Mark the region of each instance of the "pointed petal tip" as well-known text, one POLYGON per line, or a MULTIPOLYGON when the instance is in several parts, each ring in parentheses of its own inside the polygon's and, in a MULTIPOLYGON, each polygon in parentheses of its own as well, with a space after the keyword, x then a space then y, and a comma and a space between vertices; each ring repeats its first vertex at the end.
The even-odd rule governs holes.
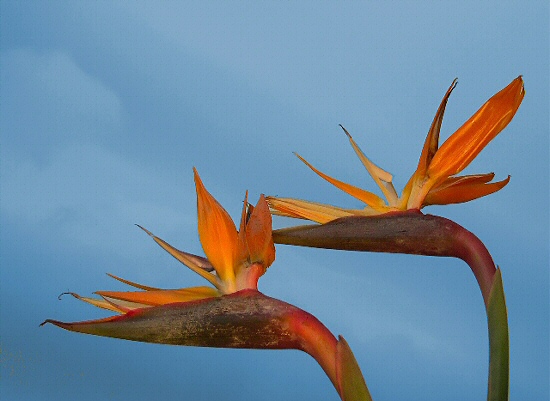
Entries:
POLYGON ((500 92, 504 92, 505 90, 509 90, 516 93, 516 102, 519 108, 519 102, 520 104, 525 94, 525 92, 524 83, 522 75, 520 75, 515 79, 505 88, 500 92))
POLYGON ((347 130, 342 124, 339 124, 339 125, 342 129, 349 139, 353 138, 352 137, 351 135, 347 130))
POLYGON ((48 324, 51 324, 62 328, 67 329, 68 325, 68 324, 63 322, 51 319, 46 319, 46 320, 42 322, 39 326, 40 327, 42 327, 48 324))
POLYGON ((196 168, 194 166, 193 169, 194 179, 196 187, 199 187, 204 188, 204 185, 196 168))
POLYGON ((249 217, 248 214, 248 203, 249 205, 248 198, 248 190, 245 191, 245 196, 243 202, 243 208, 242 208, 240 224, 239 229, 239 233, 243 231, 245 227, 249 217))
MULTIPOLYGON (((322 172, 309 163, 309 162, 296 153, 296 156, 308 167, 319 176, 347 194, 361 201, 374 209, 384 209, 386 205, 383 199, 375 194, 355 186, 336 179, 322 172)), ((350 141, 353 141, 350 136, 350 141)), ((377 168, 381 171, 384 170, 377 168)))
POLYGON ((194 179, 197 194, 197 198, 198 200, 203 196, 205 192, 209 194, 207 191, 197 170, 195 167, 193 167, 194 179))
POLYGON ((138 224, 135 224, 135 225, 149 235, 149 236, 154 237, 155 237, 150 231, 146 229, 142 226, 138 224))
POLYGON ((61 301, 63 296, 66 295, 70 295, 75 298, 80 300, 81 298, 82 297, 78 294, 74 292, 67 291, 62 293, 58 296, 58 300, 60 300, 61 301))

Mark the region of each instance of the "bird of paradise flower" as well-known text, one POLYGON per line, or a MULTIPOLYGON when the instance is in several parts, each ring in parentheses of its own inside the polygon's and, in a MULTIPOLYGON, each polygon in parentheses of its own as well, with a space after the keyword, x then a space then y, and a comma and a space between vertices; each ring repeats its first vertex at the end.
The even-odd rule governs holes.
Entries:
POLYGON ((274 214, 325 223, 337 218, 354 215, 371 216, 397 211, 420 209, 425 206, 467 202, 490 194, 500 190, 509 182, 510 177, 498 182, 491 182, 495 173, 459 176, 455 176, 465 169, 490 141, 500 133, 512 119, 524 98, 523 79, 519 76, 489 100, 451 136, 439 148, 439 137, 445 109, 449 97, 456 85, 456 79, 447 91, 438 109, 425 141, 417 168, 403 189, 400 197, 392 184, 392 175, 376 165, 366 157, 347 130, 343 128, 355 152, 384 195, 384 199, 373 193, 336 179, 319 171, 298 154, 298 158, 320 176, 338 188, 366 204, 365 209, 349 209, 308 201, 289 198, 267 197, 268 202, 274 214))
POLYGON ((238 232, 229 214, 205 188, 196 170, 194 170, 197 195, 198 223, 199 238, 207 258, 180 251, 141 227, 148 234, 167 252, 211 283, 213 287, 206 286, 167 290, 141 285, 112 275, 110 276, 140 290, 126 292, 96 291, 101 298, 84 297, 72 292, 74 297, 98 307, 120 314, 102 319, 68 323, 47 319, 42 325, 49 323, 70 331, 136 341, 178 345, 231 348, 276 349, 297 349, 308 353, 317 361, 330 379, 341 398, 347 401, 371 399, 359 367, 345 339, 341 335, 337 338, 314 316, 292 305, 264 295, 257 290, 258 281, 275 259, 275 249, 272 236, 271 215, 263 194, 254 208, 245 198, 238 232))
POLYGON ((469 265, 479 285, 485 305, 488 320, 489 354, 488 401, 499 401, 508 399, 509 389, 509 341, 507 311, 501 273, 484 244, 473 234, 453 221, 438 216, 426 215, 420 212, 421 208, 428 205, 466 202, 501 190, 509 181, 510 177, 502 181, 492 183, 493 173, 476 175, 458 176, 492 139, 496 137, 513 118, 525 95, 522 77, 520 76, 488 100, 482 107, 439 147, 439 134, 447 101, 456 84, 456 79, 452 84, 443 98, 426 138, 417 168, 398 197, 392 182, 392 175, 378 167, 366 157, 346 130, 350 143, 366 168, 385 196, 385 200, 370 192, 335 179, 319 171, 302 158, 297 156, 316 173, 335 186, 366 204, 364 209, 347 209, 324 204, 288 198, 267 197, 273 214, 309 220, 322 224, 306 225, 273 230, 274 243, 333 249, 361 251, 400 253, 461 258, 469 265))

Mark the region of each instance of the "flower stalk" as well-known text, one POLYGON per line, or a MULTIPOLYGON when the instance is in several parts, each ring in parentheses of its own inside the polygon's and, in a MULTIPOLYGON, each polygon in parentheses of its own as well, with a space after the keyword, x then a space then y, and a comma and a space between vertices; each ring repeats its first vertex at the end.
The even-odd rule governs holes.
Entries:
POLYGON ((273 230, 274 243, 332 249, 390 253, 396 253, 459 258, 469 265, 478 283, 484 300, 488 321, 490 357, 489 362, 488 401, 507 400, 509 384, 509 339, 506 306, 500 270, 496 268, 491 256, 481 240, 469 231, 451 220, 442 217, 424 214, 418 211, 411 210, 403 212, 397 212, 376 216, 357 216, 343 217, 321 225, 309 225, 273 230))

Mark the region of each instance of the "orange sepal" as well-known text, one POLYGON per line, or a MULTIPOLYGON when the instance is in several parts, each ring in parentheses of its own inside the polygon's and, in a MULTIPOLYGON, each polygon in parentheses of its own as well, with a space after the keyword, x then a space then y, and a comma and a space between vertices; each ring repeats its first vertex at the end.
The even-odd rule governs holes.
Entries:
POLYGON ((103 309, 110 310, 117 313, 125 313, 127 310, 127 308, 118 306, 104 299, 99 299, 87 297, 83 297, 75 293, 69 292, 69 294, 81 301, 88 303, 92 305, 103 309))
POLYGON ((399 208, 408 208, 408 206, 413 206, 413 208, 420 208, 421 204, 415 199, 408 205, 412 192, 415 197, 422 187, 427 178, 426 173, 431 162, 439 147, 439 141, 440 131, 447 102, 457 83, 457 79, 455 79, 447 91, 440 104, 426 138, 419 161, 417 168, 408 181, 403 190, 401 195, 399 208))
POLYGON ((296 154, 297 157, 312 170, 321 177, 343 191, 355 198, 363 202, 372 208, 379 209, 383 210, 386 206, 384 200, 375 194, 357 187, 353 185, 343 182, 325 174, 320 171, 313 166, 303 158, 300 155, 296 154))
POLYGON ((414 173, 420 176, 424 176, 432 160, 438 149, 440 132, 445 110, 448 100, 457 83, 457 79, 455 79, 447 91, 439 106, 425 141, 417 169, 414 173))
POLYGON ((235 278, 234 267, 239 256, 239 243, 237 231, 235 225, 227 212, 211 194, 205 188, 200 178, 196 169, 194 171, 197 196, 198 222, 198 227, 199 235, 202 246, 207 258, 214 267, 221 280, 225 282, 234 282, 235 278))
POLYGON ((146 286, 137 283, 124 279, 109 273, 107 273, 108 276, 126 284, 145 291, 149 291, 160 290, 159 288, 146 286))
MULTIPOLYGON (((309 201, 287 198, 267 197, 267 201, 271 209, 273 214, 287 217, 304 219, 313 221, 322 224, 326 223, 340 217, 352 216, 353 211, 329 205, 309 201)), ((373 213, 371 214, 378 214, 372 209, 373 213)))
POLYGON ((238 234, 238 250, 236 262, 237 262, 234 267, 235 275, 238 276, 240 272, 241 268, 247 266, 249 258, 249 253, 246 236, 246 225, 249 220, 252 206, 248 202, 248 191, 246 191, 242 209, 239 229, 238 234))
POLYGON ((522 77, 520 75, 506 87, 492 97, 441 146, 433 158, 426 173, 435 186, 446 178, 457 174, 467 167, 474 158, 480 153, 483 148, 503 130, 512 119, 519 107, 525 94, 522 77))
POLYGON ((457 177, 451 177, 446 180, 439 186, 428 193, 423 202, 423 206, 434 205, 440 205, 462 203, 470 201, 493 193, 498 191, 508 184, 511 176, 499 182, 489 183, 495 175, 492 172, 491 174, 457 177))
POLYGON ((263 193, 259 198, 257 205, 253 208, 248 221, 245 226, 246 238, 251 263, 261 263, 265 269, 272 264, 275 258, 275 249, 272 237, 272 221, 270 211, 263 193))
POLYGON ((185 302, 213 297, 220 295, 216 289, 209 287, 202 286, 182 289, 166 290, 138 291, 128 292, 106 291, 98 291, 95 293, 116 304, 118 300, 151 306, 155 306, 179 302, 185 302))

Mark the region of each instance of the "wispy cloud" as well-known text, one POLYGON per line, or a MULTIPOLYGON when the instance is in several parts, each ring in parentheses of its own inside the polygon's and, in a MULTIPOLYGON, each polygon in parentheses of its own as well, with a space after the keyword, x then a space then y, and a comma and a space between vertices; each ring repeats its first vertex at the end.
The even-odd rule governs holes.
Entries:
POLYGON ((98 80, 81 69, 67 53, 59 51, 41 52, 21 49, 2 52, 2 91, 10 95, 10 102, 3 103, 2 113, 13 125, 9 132, 4 132, 4 137, 17 137, 19 146, 31 148, 39 144, 43 152, 64 142, 107 135, 119 127, 121 115, 121 103, 116 93, 98 80), (12 132, 15 127, 19 132, 12 132))
MULTIPOLYGON (((101 248, 110 243, 113 251, 128 252, 121 248, 119 240, 132 224, 154 222, 168 231, 187 223, 195 226, 195 210, 178 207, 182 204, 181 193, 160 170, 153 171, 127 156, 102 145, 98 136, 118 135, 121 124, 121 102, 113 91, 78 67, 68 55, 58 52, 43 53, 22 50, 3 53, 4 63, 3 73, 13 78, 5 81, 15 100, 4 113, 9 114, 10 129, 3 132, 4 142, 1 151, 2 188, 1 213, 6 217, 28 227, 50 225, 53 232, 69 245, 84 245, 101 248)), ((190 177, 188 196, 183 193, 190 201, 195 198, 190 177)))

